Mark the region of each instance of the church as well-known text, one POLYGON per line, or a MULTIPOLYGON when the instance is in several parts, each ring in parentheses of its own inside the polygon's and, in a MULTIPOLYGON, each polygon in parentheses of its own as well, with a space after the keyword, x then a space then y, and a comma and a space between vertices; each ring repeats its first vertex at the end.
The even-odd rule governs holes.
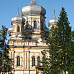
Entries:
POLYGON ((55 16, 55 13, 52 19, 50 21, 49 19, 48 26, 49 24, 49 29, 46 27, 45 22, 45 18, 46 18, 45 16, 46 12, 45 8, 44 8, 36 3, 36 1, 32 0, 29 4, 23 7, 22 8, 21 14, 19 14, 19 11, 16 16, 15 16, 11 19, 11 23, 12 27, 10 28, 9 29, 9 39, 8 44, 10 48, 9 55, 12 60, 13 60, 13 64, 12 65, 13 69, 12 73, 15 74, 43 74, 44 69, 43 68, 42 63, 39 62, 42 60, 43 60, 43 56, 41 52, 41 51, 46 50, 48 50, 49 49, 47 44, 46 43, 48 32, 52 26, 53 25, 57 25, 55 24, 59 21, 58 20, 55 16))

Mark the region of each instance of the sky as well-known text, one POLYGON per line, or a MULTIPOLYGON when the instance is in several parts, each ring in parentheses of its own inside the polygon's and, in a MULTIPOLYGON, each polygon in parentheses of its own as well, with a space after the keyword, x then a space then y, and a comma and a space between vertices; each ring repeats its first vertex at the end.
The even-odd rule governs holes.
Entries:
MULTIPOLYGON (((69 23, 70 21, 70 25, 72 28, 72 32, 74 29, 74 0, 35 0, 36 2, 37 3, 41 6, 45 8, 46 10, 46 16, 45 14, 46 20, 45 18, 46 22, 45 23, 48 28, 48 21, 53 18, 54 14, 54 8, 55 10, 55 14, 58 19, 60 12, 62 8, 63 7, 64 7, 66 12, 67 12, 69 23)), ((21 11, 23 6, 24 6, 30 3, 32 1, 30 0, 0 0, 0 28, 1 30, 1 25, 3 25, 7 27, 8 28, 12 27, 11 26, 11 21, 12 17, 16 16, 16 15, 19 7, 19 14, 21 11)))

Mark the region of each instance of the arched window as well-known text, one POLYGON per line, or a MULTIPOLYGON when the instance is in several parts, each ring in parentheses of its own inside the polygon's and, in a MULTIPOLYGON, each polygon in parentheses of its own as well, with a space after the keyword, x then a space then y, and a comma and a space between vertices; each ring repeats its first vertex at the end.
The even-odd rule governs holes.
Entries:
POLYGON ((32 66, 35 66, 35 57, 33 55, 32 60, 32 66))
POLYGON ((35 19, 34 24, 34 28, 37 28, 37 23, 35 19))
POLYGON ((42 60, 42 64, 43 66, 44 62, 45 57, 43 55, 42 60))
POLYGON ((20 32, 20 27, 18 25, 17 30, 17 32, 20 32))
POLYGON ((20 66, 20 58, 21 57, 17 56, 17 66, 20 66))
POLYGON ((28 25, 29 25, 28 21, 26 21, 26 29, 28 29, 28 25))
POLYGON ((37 65, 40 66, 40 56, 38 56, 37 59, 37 65))
POLYGON ((28 25, 28 21, 26 21, 26 25, 28 25))

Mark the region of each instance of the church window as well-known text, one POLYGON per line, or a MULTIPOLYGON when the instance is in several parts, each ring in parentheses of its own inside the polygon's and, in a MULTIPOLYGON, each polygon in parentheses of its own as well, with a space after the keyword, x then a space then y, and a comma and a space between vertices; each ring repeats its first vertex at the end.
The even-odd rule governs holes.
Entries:
POLYGON ((40 66, 40 56, 38 56, 37 59, 37 65, 40 66))
POLYGON ((26 23, 26 29, 28 29, 28 25, 29 25, 27 20, 26 23))
POLYGON ((37 28, 37 23, 35 19, 34 24, 34 28, 37 28))
POLYGON ((35 57, 33 55, 32 60, 32 66, 35 66, 35 57))
POLYGON ((28 21, 26 21, 26 25, 28 25, 28 21))
POLYGON ((42 60, 42 66, 44 63, 45 57, 43 55, 42 60))
POLYGON ((17 32, 20 32, 20 27, 18 25, 17 30, 17 32))
POLYGON ((17 66, 20 66, 20 58, 21 57, 17 56, 17 66))

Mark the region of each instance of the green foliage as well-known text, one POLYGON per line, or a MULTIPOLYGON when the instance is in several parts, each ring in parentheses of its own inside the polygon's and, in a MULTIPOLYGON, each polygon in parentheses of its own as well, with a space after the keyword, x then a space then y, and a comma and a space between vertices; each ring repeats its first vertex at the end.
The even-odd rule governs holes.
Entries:
POLYGON ((71 27, 69 27, 69 22, 67 16, 67 15, 64 8, 62 8, 62 10, 60 14, 59 20, 57 24, 58 28, 58 34, 59 38, 57 38, 61 41, 59 43, 60 45, 62 50, 62 54, 60 58, 61 62, 59 65, 61 64, 60 69, 66 72, 67 70, 68 72, 69 66, 70 62, 69 64, 70 59, 69 56, 71 49, 70 51, 71 47, 70 49, 71 41, 71 27))
MULTIPOLYGON (((74 57, 72 53, 74 51, 74 47, 72 42, 71 31, 71 27, 69 25, 68 16, 67 18, 67 13, 66 13, 64 8, 61 9, 63 10, 61 10, 58 22, 56 26, 56 29, 53 25, 49 32, 49 34, 48 38, 47 43, 49 47, 49 52, 48 50, 49 56, 49 58, 45 58, 47 59, 45 61, 49 62, 47 63, 49 67, 48 68, 48 73, 44 73, 47 74, 58 74, 63 71, 66 73, 67 72, 69 72, 70 67, 73 65, 71 61, 74 57), (70 58, 73 57, 72 59, 70 58), (73 47, 73 51, 72 49, 73 47)), ((44 65, 44 67, 46 71, 44 72, 47 72, 47 69, 44 65)), ((74 64, 74 61, 73 62, 74 64)))
POLYGON ((7 34, 7 30, 9 30, 4 26, 2 26, 2 29, 0 31, 0 47, 2 51, 3 49, 3 53, 4 52, 2 57, 1 60, 2 63, 0 63, 5 65, 3 66, 2 67, 0 71, 2 71, 2 68, 4 68, 4 72, 10 72, 12 70, 11 63, 12 63, 10 58, 9 57, 9 47, 6 43, 5 40, 6 42, 7 36, 6 38, 7 34), (4 59, 4 64, 3 62, 4 59))
POLYGON ((42 61, 43 62, 41 62, 44 68, 44 74, 47 73, 45 74, 49 74, 49 67, 48 63, 49 65, 48 58, 46 58, 46 54, 48 53, 45 52, 48 52, 44 50, 41 52, 43 56, 42 61))
POLYGON ((70 61, 69 70, 69 74, 74 74, 74 30, 72 33, 72 37, 71 46, 70 57, 70 61))

